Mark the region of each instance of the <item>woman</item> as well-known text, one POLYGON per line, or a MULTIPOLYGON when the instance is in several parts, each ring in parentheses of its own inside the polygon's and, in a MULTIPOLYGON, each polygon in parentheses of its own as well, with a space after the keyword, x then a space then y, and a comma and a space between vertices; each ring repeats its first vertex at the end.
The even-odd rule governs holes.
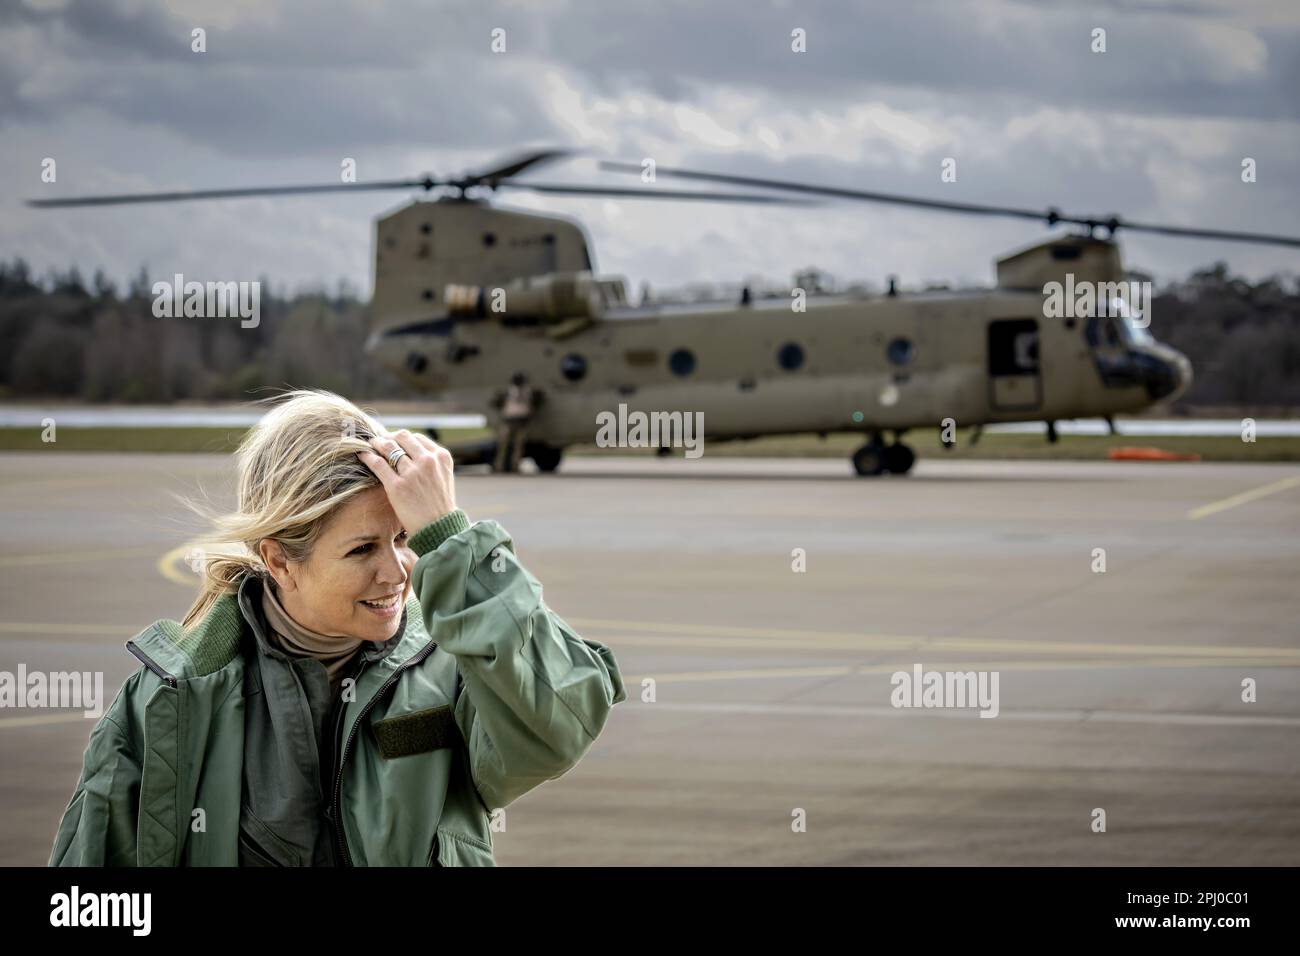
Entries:
POLYGON ((558 777, 579 762, 625 693, 615 659, 607 647, 582 639, 543 602, 541 585, 519 564, 506 531, 493 521, 470 522, 456 505, 451 456, 431 440, 402 430, 392 434, 351 403, 327 392, 294 391, 248 433, 238 451, 238 509, 218 522, 222 541, 239 547, 205 552, 202 592, 182 623, 161 620, 126 644, 141 663, 92 732, 80 780, 58 830, 50 865, 492 865, 491 815, 546 780, 558 777))

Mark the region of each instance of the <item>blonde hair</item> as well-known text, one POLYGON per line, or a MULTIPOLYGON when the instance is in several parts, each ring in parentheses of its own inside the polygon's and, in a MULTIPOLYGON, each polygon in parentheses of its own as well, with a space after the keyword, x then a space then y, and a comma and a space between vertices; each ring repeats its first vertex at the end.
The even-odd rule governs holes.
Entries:
POLYGON ((346 399, 325 390, 296 389, 267 400, 280 402, 246 433, 237 448, 237 500, 235 512, 216 516, 204 513, 216 532, 202 548, 194 565, 201 575, 201 592, 183 620, 185 629, 203 618, 220 596, 236 592, 247 576, 268 574, 257 547, 267 537, 278 541, 290 562, 305 561, 329 517, 348 499, 381 483, 357 456, 358 451, 373 450, 369 438, 389 434, 379 421, 346 399))

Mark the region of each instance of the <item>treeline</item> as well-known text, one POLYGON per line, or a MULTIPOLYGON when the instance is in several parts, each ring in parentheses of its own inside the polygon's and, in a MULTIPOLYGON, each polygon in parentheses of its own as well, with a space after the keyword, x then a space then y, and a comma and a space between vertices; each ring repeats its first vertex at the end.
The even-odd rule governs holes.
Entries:
POLYGON ((267 386, 323 387, 359 400, 416 396, 364 352, 368 307, 344 284, 332 294, 323 290, 286 297, 272 294, 270 282, 261 279, 260 322, 254 327, 242 328, 240 318, 155 318, 152 281, 143 270, 121 291, 99 270, 87 281, 75 267, 64 273, 52 272, 37 280, 22 259, 0 263, 0 396, 11 398, 58 397, 109 403, 165 403, 180 400, 248 400, 265 396, 267 386))
MULTIPOLYGON (((419 397, 363 352, 370 308, 349 288, 284 296, 272 294, 270 283, 262 280, 260 324, 244 329, 238 319, 155 318, 151 280, 143 269, 122 291, 99 270, 87 279, 75 268, 35 278, 21 259, 0 263, 0 398, 62 397, 93 402, 146 402, 246 400, 264 395, 266 386, 313 386, 331 389, 359 400, 419 397)), ((1181 406, 1300 407, 1300 282, 1292 275, 1255 282, 1232 276, 1222 263, 1159 289, 1152 305, 1151 333, 1189 356, 1196 372, 1193 386, 1180 402, 1181 406)))
POLYGON ((1187 355, 1194 368, 1194 383, 1178 404, 1183 406, 1300 407, 1300 278, 1272 277, 1256 283, 1229 274, 1226 264, 1220 263, 1211 268, 1194 272, 1188 279, 1162 288, 1151 304, 1151 334, 1187 355))

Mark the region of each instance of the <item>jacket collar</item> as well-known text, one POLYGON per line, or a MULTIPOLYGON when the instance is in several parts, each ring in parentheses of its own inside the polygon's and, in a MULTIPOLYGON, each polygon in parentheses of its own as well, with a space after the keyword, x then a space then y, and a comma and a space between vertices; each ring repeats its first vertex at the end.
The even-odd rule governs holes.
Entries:
MULTIPOLYGON (((240 648, 245 640, 254 640, 265 653, 283 654, 267 642, 260 609, 262 584, 256 575, 250 575, 241 582, 237 592, 223 594, 216 599, 206 615, 187 630, 178 621, 167 619, 157 621, 126 643, 136 646, 158 668, 177 680, 204 676, 220 670, 240 656, 240 648)), ((406 603, 401 621, 393 637, 361 652, 370 661, 383 660, 385 666, 398 667, 430 641, 419 602, 413 595, 406 603)))
MULTIPOLYGON (((266 586, 265 578, 259 574, 251 574, 242 581, 237 593, 238 602, 242 615, 254 637, 259 651, 268 656, 289 660, 289 655, 273 645, 267 636, 268 625, 262 603, 263 590, 266 586)), ((412 610, 412 601, 407 601, 399 625, 392 637, 383 642, 366 641, 359 652, 363 660, 371 662, 385 658, 395 651, 405 635, 412 610)))

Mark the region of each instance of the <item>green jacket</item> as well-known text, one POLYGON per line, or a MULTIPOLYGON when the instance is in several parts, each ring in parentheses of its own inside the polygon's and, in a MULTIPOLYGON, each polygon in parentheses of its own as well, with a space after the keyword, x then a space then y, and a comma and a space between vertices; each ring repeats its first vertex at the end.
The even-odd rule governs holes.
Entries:
MULTIPOLYGON (((604 726, 612 705, 627 698, 616 662, 608 647, 581 638, 543 602, 541 584, 517 561, 507 532, 494 521, 470 522, 458 510, 416 532, 409 543, 418 556, 400 637, 381 653, 358 656, 354 700, 338 705, 335 753, 321 764, 332 769, 332 793, 321 780, 336 859, 346 865, 494 865, 489 815, 544 782, 558 777, 577 764, 604 726)), ((239 865, 262 856, 264 863, 311 863, 284 833, 249 813, 243 796, 246 702, 252 710, 254 620, 242 595, 225 595, 187 632, 176 621, 158 621, 126 645, 146 665, 129 677, 91 734, 81 776, 57 831, 50 866, 110 866, 239 865)), ((287 700, 277 707, 304 706, 287 700)))

